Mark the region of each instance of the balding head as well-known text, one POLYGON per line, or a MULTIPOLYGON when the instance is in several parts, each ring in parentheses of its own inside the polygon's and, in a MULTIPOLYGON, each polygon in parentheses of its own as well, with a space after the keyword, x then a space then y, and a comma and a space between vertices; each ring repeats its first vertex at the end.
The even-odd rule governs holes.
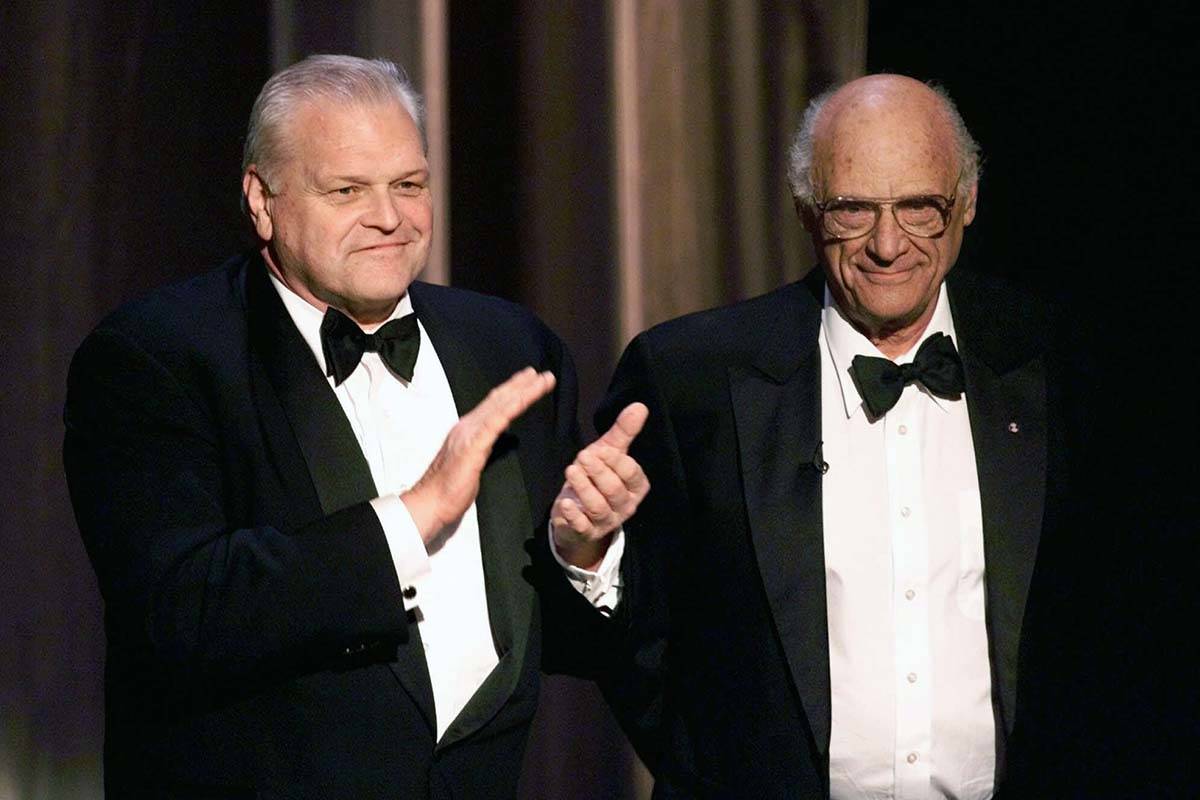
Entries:
POLYGON ((792 152, 791 178, 798 212, 813 238, 831 295, 842 314, 886 355, 896 358, 918 342, 932 315, 943 280, 957 259, 965 227, 974 220, 977 190, 977 148, 946 94, 910 78, 897 75, 875 75, 858 79, 821 98, 809 108, 792 152))
POLYGON ((874 126, 889 119, 926 138, 933 158, 954 158, 954 171, 961 174, 957 192, 975 187, 979 177, 979 147, 967 129, 951 98, 940 87, 930 86, 903 75, 882 74, 863 77, 820 95, 810 103, 790 149, 788 180, 797 205, 810 205, 821 198, 817 195, 814 170, 818 150, 829 145, 835 138, 858 127, 874 126))

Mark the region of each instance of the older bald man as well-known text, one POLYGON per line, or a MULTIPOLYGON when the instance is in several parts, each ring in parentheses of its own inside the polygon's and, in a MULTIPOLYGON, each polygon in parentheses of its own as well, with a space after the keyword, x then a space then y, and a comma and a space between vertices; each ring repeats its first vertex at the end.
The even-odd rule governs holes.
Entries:
POLYGON ((649 405, 649 423, 631 450, 655 489, 630 522, 612 634, 620 658, 606 691, 656 777, 656 797, 853 798, 988 798, 1005 780, 1004 752, 1016 720, 1018 648, 1046 499, 1048 452, 1056 431, 1048 413, 1044 326, 1030 305, 993 281, 952 269, 977 208, 979 150, 947 94, 908 77, 876 74, 850 83, 812 102, 792 147, 789 175, 799 216, 812 236, 821 268, 808 279, 746 302, 668 322, 636 337, 625 352, 597 421, 604 427, 632 400, 649 405))

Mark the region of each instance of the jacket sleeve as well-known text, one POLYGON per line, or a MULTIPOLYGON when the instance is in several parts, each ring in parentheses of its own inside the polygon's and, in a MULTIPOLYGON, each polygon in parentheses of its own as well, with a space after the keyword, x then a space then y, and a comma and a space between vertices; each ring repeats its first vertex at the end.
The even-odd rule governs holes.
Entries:
POLYGON ((621 567, 623 589, 620 603, 611 619, 601 615, 572 587, 550 553, 546 536, 537 563, 547 635, 547 670, 566 672, 596 681, 642 760, 659 777, 660 754, 676 734, 668 731, 671 701, 665 687, 671 656, 668 644, 672 578, 671 554, 686 524, 687 501, 668 405, 655 380, 651 350, 644 335, 635 339, 624 353, 595 421, 597 430, 606 430, 626 405, 639 400, 649 407, 649 419, 629 451, 647 473, 651 488, 635 515, 625 523, 626 548, 621 567))
POLYGON ((216 681, 257 674, 325 668, 391 648, 408 637, 406 616, 383 532, 372 509, 364 502, 288 532, 266 524, 250 526, 226 517, 226 443, 196 380, 119 329, 101 328, 86 340, 71 363, 65 412, 64 462, 76 516, 106 602, 109 635, 142 642, 173 679, 216 681))

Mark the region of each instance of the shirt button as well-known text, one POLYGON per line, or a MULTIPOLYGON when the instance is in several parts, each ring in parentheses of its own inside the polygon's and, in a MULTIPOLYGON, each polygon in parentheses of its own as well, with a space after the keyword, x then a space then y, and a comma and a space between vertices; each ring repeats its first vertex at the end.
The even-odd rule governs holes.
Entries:
POLYGON ((910 600, 914 599, 916 592, 912 589, 907 589, 904 594, 905 599, 910 600))
POLYGON ((909 507, 903 506, 900 511, 901 516, 905 518, 909 517, 911 512, 909 507))
POLYGON ((919 756, 916 752, 911 752, 907 755, 906 760, 909 764, 913 764, 917 761, 919 756))
POLYGON ((905 435, 907 432, 907 426, 903 424, 899 425, 897 430, 900 435, 905 435))
POLYGON ((415 587, 412 586, 402 587, 402 598, 410 600, 416 597, 417 591, 415 587))
POLYGON ((918 677, 916 673, 910 672, 906 677, 908 682, 911 684, 916 682, 918 677))

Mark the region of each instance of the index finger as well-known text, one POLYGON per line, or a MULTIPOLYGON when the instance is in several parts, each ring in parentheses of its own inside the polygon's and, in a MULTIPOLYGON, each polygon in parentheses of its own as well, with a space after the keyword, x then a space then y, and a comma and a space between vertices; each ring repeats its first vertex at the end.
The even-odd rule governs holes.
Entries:
POLYGON ((643 403, 635 402, 625 407, 618 416, 613 425, 597 441, 617 449, 623 452, 627 451, 633 440, 642 429, 649 415, 648 409, 643 403))
POLYGON ((535 402, 553 389, 556 382, 552 372, 537 372, 530 367, 516 373, 503 383, 494 388, 484 400, 471 413, 482 418, 485 426, 497 435, 535 402))

